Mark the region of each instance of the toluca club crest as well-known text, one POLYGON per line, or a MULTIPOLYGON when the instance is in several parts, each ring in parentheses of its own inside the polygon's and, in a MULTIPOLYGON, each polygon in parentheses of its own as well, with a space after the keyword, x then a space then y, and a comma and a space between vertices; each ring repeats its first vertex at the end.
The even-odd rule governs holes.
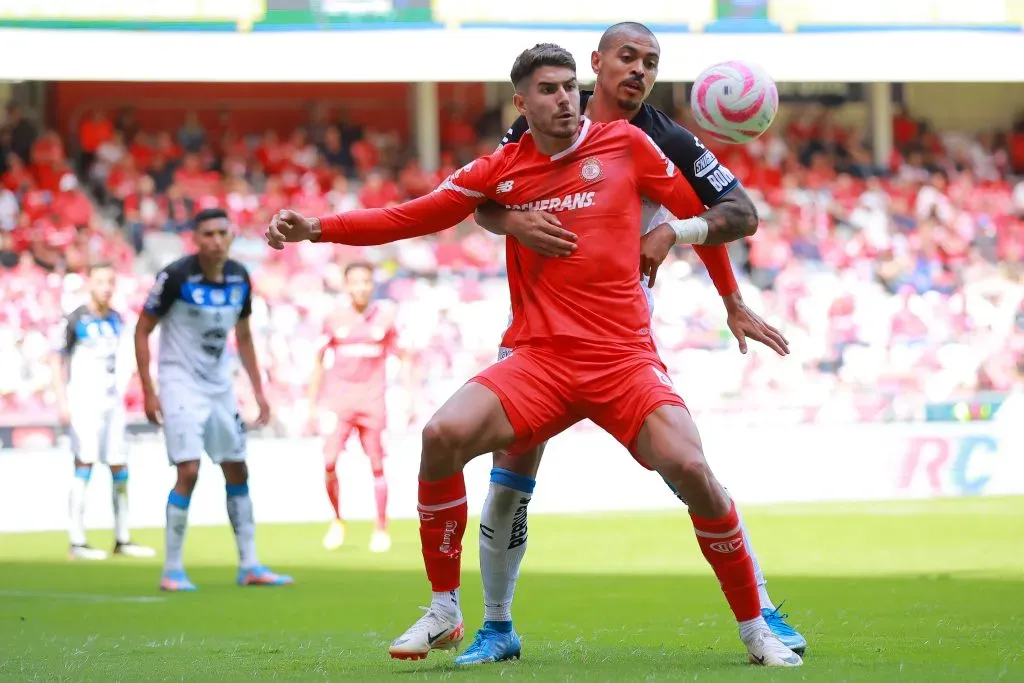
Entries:
POLYGON ((599 161, 596 157, 589 157, 581 162, 580 176, 587 183, 598 181, 602 176, 602 167, 599 161))

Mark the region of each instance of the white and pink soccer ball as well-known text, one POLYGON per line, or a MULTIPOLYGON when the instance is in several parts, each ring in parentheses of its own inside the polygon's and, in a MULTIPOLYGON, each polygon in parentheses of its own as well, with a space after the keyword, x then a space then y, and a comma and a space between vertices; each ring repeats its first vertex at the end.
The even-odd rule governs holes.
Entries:
POLYGON ((691 90, 690 105, 696 121, 710 139, 727 143, 746 143, 757 138, 769 128, 778 110, 779 98, 775 83, 762 68, 749 62, 739 61, 728 61, 711 66, 702 72, 695 81, 691 90))

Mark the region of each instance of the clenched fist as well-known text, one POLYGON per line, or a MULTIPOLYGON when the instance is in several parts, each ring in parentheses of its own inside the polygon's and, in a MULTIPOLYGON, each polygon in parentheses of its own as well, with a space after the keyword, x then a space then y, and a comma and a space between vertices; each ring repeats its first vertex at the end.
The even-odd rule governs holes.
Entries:
POLYGON ((309 219, 296 212, 287 209, 277 212, 273 217, 265 234, 265 238, 270 247, 277 250, 283 250, 286 243, 300 242, 308 240, 317 240, 321 233, 319 220, 315 218, 309 219))

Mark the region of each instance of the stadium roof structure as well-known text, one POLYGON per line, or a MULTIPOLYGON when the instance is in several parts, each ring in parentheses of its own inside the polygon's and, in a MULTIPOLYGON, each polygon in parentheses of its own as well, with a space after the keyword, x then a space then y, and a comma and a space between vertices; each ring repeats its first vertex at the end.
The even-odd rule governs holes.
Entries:
MULTIPOLYGON (((556 42, 576 54, 582 77, 589 76, 588 58, 600 35, 599 27, 486 27, 451 29, 427 25, 403 29, 258 32, 75 30, 0 27, 0 80, 76 80, 234 82, 505 82, 516 54, 538 42, 556 42)), ((663 53, 659 81, 690 83, 706 65, 736 58, 759 63, 779 82, 1024 82, 1024 30, 933 29, 845 30, 787 33, 695 33, 688 31, 658 31, 663 53)))

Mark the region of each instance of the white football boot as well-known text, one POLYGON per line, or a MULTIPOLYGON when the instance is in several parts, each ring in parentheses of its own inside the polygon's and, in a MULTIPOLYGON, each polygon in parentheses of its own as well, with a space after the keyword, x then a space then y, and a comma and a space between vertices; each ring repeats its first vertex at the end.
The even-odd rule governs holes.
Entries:
POLYGON ((403 634, 390 644, 389 653, 392 658, 406 660, 418 660, 425 659, 431 650, 449 650, 457 648, 464 638, 464 623, 460 617, 458 622, 453 621, 450 617, 425 607, 420 607, 427 612, 403 634))
POLYGON ((803 662, 800 656, 795 653, 780 640, 767 626, 766 626, 757 630, 744 640, 749 655, 749 659, 752 664, 770 667, 792 667, 801 666, 803 662))

